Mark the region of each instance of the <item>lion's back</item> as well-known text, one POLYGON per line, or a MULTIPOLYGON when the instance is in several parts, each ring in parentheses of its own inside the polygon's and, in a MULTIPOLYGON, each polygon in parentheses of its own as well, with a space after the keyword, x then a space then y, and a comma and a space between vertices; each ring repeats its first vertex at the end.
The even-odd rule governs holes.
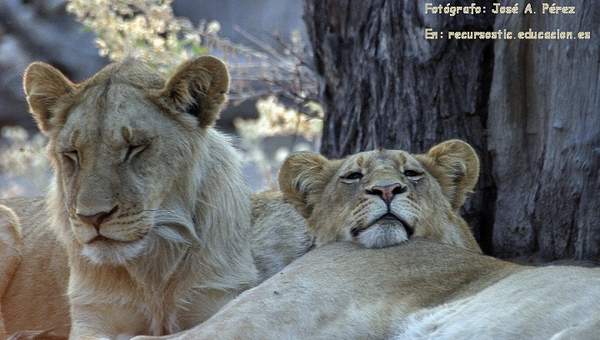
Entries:
MULTIPOLYGON (((600 298, 600 268, 584 268, 572 266, 548 266, 546 267, 520 267, 511 274, 481 290, 477 289, 466 297, 429 309, 425 309, 409 318, 403 325, 402 330, 395 339, 429 339, 433 336, 437 339, 456 339, 460 338, 499 339, 507 338, 522 339, 536 339, 565 338, 567 334, 587 334, 599 321, 592 316, 600 315, 600 307, 597 302, 600 298)), ((489 280, 482 276, 482 280, 489 280)))
POLYGON ((292 205, 284 201, 281 193, 276 191, 266 191, 252 195, 252 247, 256 265, 263 280, 278 272, 294 260, 307 252, 312 245, 312 239, 308 233, 305 220, 292 205))
POLYGON ((36 198, 13 198, 0 200, 0 204, 6 205, 14 211, 20 223, 20 233, 18 243, 20 261, 9 282, 2 297, 2 309, 6 330, 8 334, 23 330, 46 330, 53 329, 55 334, 69 334, 69 311, 66 293, 69 272, 66 252, 49 226, 49 218, 46 212, 44 198, 36 198))

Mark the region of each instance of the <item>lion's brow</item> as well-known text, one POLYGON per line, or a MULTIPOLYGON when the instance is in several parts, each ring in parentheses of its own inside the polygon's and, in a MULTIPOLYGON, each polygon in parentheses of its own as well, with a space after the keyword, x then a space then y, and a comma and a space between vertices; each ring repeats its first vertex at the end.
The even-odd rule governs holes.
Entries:
POLYGON ((121 129, 121 133, 123 138, 127 143, 132 144, 140 144, 144 143, 148 141, 152 138, 147 132, 141 129, 133 128, 124 125, 121 129))
POLYGON ((398 168, 404 167, 407 163, 408 161, 407 157, 403 154, 401 153, 395 154, 392 158, 395 164, 398 168))
POLYGON ((390 161, 390 159, 389 155, 381 150, 377 150, 376 152, 370 155, 371 156, 367 158, 366 164, 365 166, 369 168, 376 166, 380 163, 386 163, 390 161))

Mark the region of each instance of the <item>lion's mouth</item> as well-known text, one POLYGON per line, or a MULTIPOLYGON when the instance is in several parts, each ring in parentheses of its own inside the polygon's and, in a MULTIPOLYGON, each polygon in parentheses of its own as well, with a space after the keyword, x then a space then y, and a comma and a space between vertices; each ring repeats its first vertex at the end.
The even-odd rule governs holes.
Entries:
POLYGON ((364 231, 376 224, 392 225, 396 225, 400 224, 405 230, 409 238, 413 235, 415 229, 411 226, 403 219, 390 212, 388 212, 372 222, 372 223, 365 227, 356 227, 351 229, 351 233, 353 237, 357 237, 364 231))
POLYGON ((98 235, 89 241, 85 243, 89 245, 97 243, 102 242, 100 243, 115 244, 127 244, 133 242, 137 240, 127 241, 125 241, 114 239, 101 235, 98 235))

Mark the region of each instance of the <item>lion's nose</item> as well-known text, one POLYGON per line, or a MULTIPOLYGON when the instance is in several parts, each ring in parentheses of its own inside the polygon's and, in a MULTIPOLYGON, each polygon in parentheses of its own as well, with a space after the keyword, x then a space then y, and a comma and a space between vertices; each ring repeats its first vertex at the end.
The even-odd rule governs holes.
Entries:
POLYGON ((87 224, 94 226, 96 230, 99 230, 100 225, 116 212, 118 208, 118 206, 114 206, 110 211, 105 211, 101 212, 91 215, 87 215, 78 213, 76 214, 80 220, 87 224))
POLYGON ((373 186, 366 190, 367 194, 380 196, 379 197, 387 203, 389 203, 393 200, 394 196, 403 193, 407 191, 407 187, 399 183, 394 183, 394 184, 382 186, 373 186))

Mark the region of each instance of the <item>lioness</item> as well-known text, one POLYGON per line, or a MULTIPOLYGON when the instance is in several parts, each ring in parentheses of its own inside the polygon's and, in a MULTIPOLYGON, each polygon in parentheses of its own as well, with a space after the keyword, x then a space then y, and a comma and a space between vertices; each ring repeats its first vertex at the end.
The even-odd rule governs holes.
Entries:
POLYGON ((359 153, 340 160, 331 161, 318 154, 308 152, 292 155, 284 162, 279 175, 280 187, 285 196, 301 213, 307 220, 310 231, 316 238, 317 247, 333 241, 354 241, 368 248, 380 248, 398 244, 413 236, 420 236, 480 252, 479 247, 466 223, 458 212, 464 203, 466 194, 473 190, 479 175, 479 160, 474 150, 468 144, 458 140, 451 140, 434 147, 425 155, 414 155, 398 150, 379 150, 359 153))
POLYGON ((249 190, 242 177, 239 157, 228 139, 212 127, 228 92, 229 78, 226 66, 215 57, 201 57, 183 64, 166 80, 144 63, 134 60, 111 64, 86 81, 75 84, 52 66, 35 62, 27 68, 24 78, 24 87, 30 109, 42 132, 49 136, 48 155, 52 162, 55 177, 46 199, 29 200, 17 199, 2 201, 14 209, 22 223, 22 262, 4 293, 2 304, 7 331, 53 329, 56 334, 66 336, 70 330, 65 292, 70 302, 71 327, 70 336, 75 339, 128 337, 138 334, 164 335, 191 327, 206 319, 243 290, 253 286, 307 250, 310 245, 301 217, 278 197, 264 195, 256 197, 255 228, 251 230, 251 206, 249 190), (269 208, 287 211, 285 221, 269 215, 269 208))
MULTIPOLYGON (((286 161, 280 173, 280 185, 285 195, 302 211, 321 246, 300 258, 260 285, 243 293, 204 323, 188 331, 160 339, 514 339, 545 339, 591 334, 600 314, 600 269, 555 266, 537 268, 518 265, 481 255, 456 212, 464 200, 464 194, 473 187, 477 172, 474 152, 465 142, 448 141, 433 148, 425 155, 411 155, 405 152, 384 150, 360 153, 343 160, 331 161, 313 154, 294 155, 286 161), (346 240, 351 242, 326 243, 335 240, 346 240)), ((157 339, 153 337, 136 337, 135 339, 157 339)))

